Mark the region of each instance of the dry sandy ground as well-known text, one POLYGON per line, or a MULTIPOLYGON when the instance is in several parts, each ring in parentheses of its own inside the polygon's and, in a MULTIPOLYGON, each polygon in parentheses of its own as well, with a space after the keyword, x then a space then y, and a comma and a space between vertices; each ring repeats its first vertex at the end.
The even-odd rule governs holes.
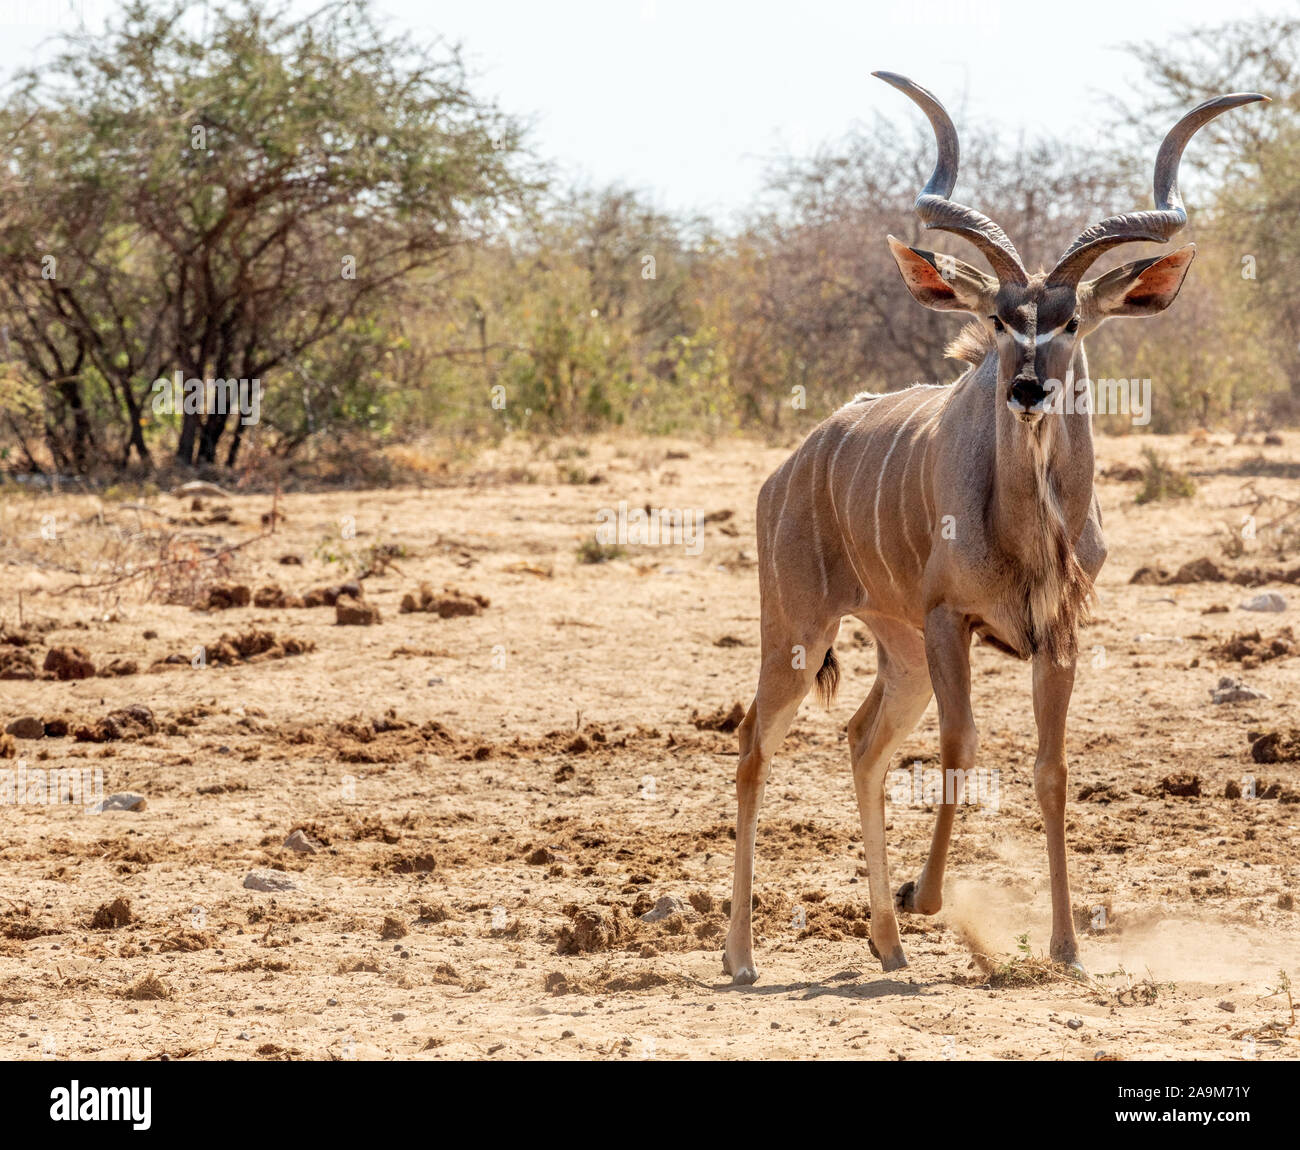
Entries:
MULTIPOLYGON (((378 626, 338 626, 331 607, 206 610, 145 602, 128 585, 105 593, 54 595, 69 583, 102 581, 179 531, 208 549, 257 536, 270 494, 235 495, 229 521, 164 494, 132 502, 78 495, 5 497, 0 615, 10 634, 26 632, 38 678, 0 682, 4 719, 66 717, 96 738, 108 712, 143 703, 154 717, 112 741, 15 739, 0 767, 99 770, 105 791, 145 795, 145 810, 101 812, 31 803, 0 807, 0 1056, 11 1058, 629 1058, 1280 1059, 1300 1054, 1283 972, 1300 976, 1298 765, 1253 762, 1248 734, 1293 725, 1300 657, 1241 663, 1210 649, 1234 633, 1262 627, 1265 640, 1294 619, 1300 588, 1273 582, 1291 601, 1281 616, 1238 610, 1252 590, 1228 583, 1130 584, 1138 567, 1212 557, 1229 571, 1274 561, 1252 540, 1244 557, 1224 559, 1225 527, 1240 526, 1243 485, 1295 495, 1295 436, 1279 447, 1164 440, 1159 446, 1200 480, 1194 499, 1136 506, 1134 482, 1099 480, 1111 552, 1072 707, 1069 833, 1074 894, 1090 982, 1073 982, 1041 960, 1049 926, 1044 853, 1031 779, 1034 750, 1027 667, 982 646, 973 652, 981 767, 999 772, 998 807, 960 813, 942 915, 904 920, 910 967, 885 976, 866 948, 867 894, 843 725, 870 687, 875 653, 855 620, 840 633, 844 685, 830 713, 807 701, 774 770, 759 835, 758 985, 732 991, 719 966, 732 859, 734 736, 693 722, 752 696, 759 629, 752 512, 758 486, 786 451, 757 444, 603 440, 565 450, 508 446, 435 472, 428 488, 284 496, 279 531, 229 557, 226 576, 255 589, 273 581, 296 593, 346 577, 350 557, 382 543, 402 547, 396 568, 364 580, 364 598, 383 614, 378 626), (735 513, 706 527, 699 556, 680 546, 635 547, 609 563, 580 563, 599 511, 620 503, 735 513), (256 628, 316 644, 303 654, 192 667, 193 651, 256 628), (38 676, 50 647, 81 646, 98 666, 135 659, 138 673, 63 682, 38 676), (399 602, 423 581, 486 597, 480 614, 399 613, 399 602), (1222 675, 1240 676, 1270 698, 1215 706, 1209 693, 1222 675), (296 889, 268 894, 243 887, 251 870, 280 871, 296 889), (683 910, 651 925, 637 917, 664 895, 682 900, 683 910), (1196 774, 1200 797, 1161 793, 1164 778, 1196 774), (1227 783, 1245 778, 1270 797, 1225 798, 1227 783), (320 847, 308 855, 281 846, 296 827, 320 847), (127 923, 96 911, 120 898, 130 907, 127 923)), ((894 885, 918 872, 934 815, 924 801, 890 805, 894 885)), ((936 765, 933 704, 900 759, 936 765)), ((1138 460, 1138 439, 1101 441, 1100 469, 1138 460)))

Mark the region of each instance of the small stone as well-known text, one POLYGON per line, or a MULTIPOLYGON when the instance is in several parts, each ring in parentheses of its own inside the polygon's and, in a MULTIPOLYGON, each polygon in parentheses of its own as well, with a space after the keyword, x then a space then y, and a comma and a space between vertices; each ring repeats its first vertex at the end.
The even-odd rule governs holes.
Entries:
POLYGON ((1220 678, 1217 688, 1211 689, 1212 703, 1219 704, 1270 699, 1267 694, 1245 685, 1243 681, 1224 676, 1220 678))
POLYGON ((1285 598, 1278 592, 1270 591, 1252 597, 1240 603, 1238 608, 1249 611, 1258 612, 1279 613, 1285 611, 1287 606, 1285 598))
POLYGON ((246 875, 242 887, 253 890, 267 892, 275 892, 297 890, 297 885, 290 876, 282 872, 271 870, 255 870, 246 875))
POLYGON ((571 1030, 567 1029, 561 1032, 561 1039, 565 1039, 574 1037, 576 1033, 571 1030))
POLYGON ((286 848, 301 853, 316 853, 317 847, 304 833, 300 828, 288 836, 282 845, 286 848))
POLYGON ((1067 1027, 1073 1030, 1078 1030, 1082 1028, 1084 1024, 1079 1018, 1072 1018, 1066 1021, 1067 1027))
POLYGON ((338 1005, 338 1000, 335 998, 328 998, 326 1005, 332 1007, 338 1005))
POLYGON ((1228 1000, 1222 1000, 1217 1004, 1219 1008, 1227 1012, 1235 1012, 1237 1008, 1235 1003, 1228 1000))
POLYGON ((45 735, 45 724, 40 718, 33 716, 24 716, 10 722, 6 728, 6 732, 20 739, 42 739, 45 735))
POLYGON ((684 908, 680 900, 671 896, 662 896, 656 902, 653 908, 640 916, 640 921, 650 923, 658 922, 676 913, 682 913, 684 908))
POLYGON ((112 794, 92 808, 92 813, 102 813, 106 811, 125 811, 140 812, 146 809, 147 804, 144 796, 127 792, 112 794))
POLYGON ((400 1022, 405 1020, 407 1016, 404 1012, 397 1011, 393 1013, 391 1017, 393 1022, 400 1022))

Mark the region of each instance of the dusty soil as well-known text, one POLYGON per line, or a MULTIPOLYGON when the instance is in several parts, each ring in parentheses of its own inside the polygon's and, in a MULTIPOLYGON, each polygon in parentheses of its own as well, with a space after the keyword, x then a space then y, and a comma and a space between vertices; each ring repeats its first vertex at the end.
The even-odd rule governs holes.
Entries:
MULTIPOLYGON (((1191 561, 1209 557, 1221 572, 1292 567, 1263 533, 1230 558, 1222 543, 1243 521, 1243 487, 1295 495, 1297 439, 1275 447, 1182 437, 1158 445, 1200 483, 1192 499, 1137 506, 1131 479, 1098 480, 1111 549, 1071 711, 1070 860, 1088 982, 1074 981, 1042 959, 1049 926, 1044 854, 1031 777, 1034 747, 1027 667, 983 646, 973 652, 981 766, 999 772, 998 805, 960 812, 942 914, 903 920, 910 967, 887 977, 866 948, 868 900, 843 726, 870 686, 875 654, 861 625, 847 620, 838 645, 845 681, 830 713, 807 701, 774 769, 759 838, 757 986, 732 991, 719 966, 732 859, 734 708, 753 693, 759 635, 752 510, 758 486, 786 451, 758 444, 606 440, 538 453, 519 444, 431 466, 429 488, 287 495, 249 494, 191 504, 169 496, 5 495, 0 609, 3 723, 30 737, 0 737, 0 769, 99 771, 104 793, 143 796, 130 810, 11 802, 0 808, 0 1050, 2 1058, 635 1058, 1278 1059, 1300 1054, 1284 982, 1300 974, 1300 745, 1294 624, 1300 588, 1285 582, 1164 581, 1191 561), (597 514, 621 503, 713 512, 697 556, 681 545, 638 546, 591 564, 597 514), (167 533, 190 533, 197 558, 255 537, 274 522, 276 532, 212 563, 87 592, 55 593, 136 571, 167 533), (1227 676, 1269 697, 1214 705, 1210 693, 1227 676), (1288 598, 1282 614, 1247 613, 1238 603, 1268 589, 1288 598), (653 923, 639 918, 665 896, 682 906, 653 923), (1142 566, 1166 574, 1131 584, 1142 566)), ((890 804, 894 885, 916 876, 928 840, 933 808, 919 801, 890 804)), ((936 765, 933 704, 899 760, 936 765)), ((1102 440, 1099 473, 1138 463, 1139 439, 1102 440)))

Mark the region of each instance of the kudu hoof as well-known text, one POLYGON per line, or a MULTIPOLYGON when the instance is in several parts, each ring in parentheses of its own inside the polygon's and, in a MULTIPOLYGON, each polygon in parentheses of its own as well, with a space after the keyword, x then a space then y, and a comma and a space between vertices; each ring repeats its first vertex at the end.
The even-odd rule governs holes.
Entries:
POLYGON ((918 905, 917 900, 918 887, 915 881, 908 881, 900 887, 895 896, 895 905, 897 910, 902 912, 929 915, 937 914, 941 907, 930 908, 918 905))
POLYGON ((874 941, 868 936, 868 946, 873 956, 880 961, 884 971, 889 972, 903 968, 908 965, 906 957, 901 948, 893 952, 886 958, 882 957, 874 941))
POLYGON ((756 982, 758 975, 756 967, 753 962, 738 964, 733 970, 733 965, 725 950, 722 957, 723 972, 731 976, 733 986, 740 986, 751 985, 756 982))

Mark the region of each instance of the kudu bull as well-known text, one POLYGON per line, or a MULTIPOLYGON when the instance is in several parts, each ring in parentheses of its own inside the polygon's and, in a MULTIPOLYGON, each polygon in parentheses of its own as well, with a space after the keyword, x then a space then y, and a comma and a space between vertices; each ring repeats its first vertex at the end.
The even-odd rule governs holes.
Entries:
POLYGON ((993 276, 953 258, 887 240, 908 290, 922 306, 974 315, 950 351, 973 364, 953 383, 858 396, 820 425, 762 487, 757 506, 762 656, 757 693, 739 729, 738 810, 733 896, 723 966, 737 985, 756 980, 750 914, 758 813, 773 756, 814 682, 828 702, 840 678, 832 643, 846 614, 864 622, 877 640, 878 670, 872 690, 847 727, 869 884, 871 948, 888 972, 906 966, 894 908, 929 915, 941 910, 945 860, 960 793, 945 785, 928 857, 918 877, 891 897, 886 850, 884 792, 888 761, 935 696, 943 779, 962 781, 974 765, 978 738, 970 700, 970 646, 973 635, 1032 663, 1032 696, 1038 736, 1034 783, 1046 837, 1052 907, 1051 956, 1062 963, 1078 964, 1067 871, 1065 722, 1074 679, 1077 639, 1106 550, 1093 485, 1094 459, 1090 403, 1059 405, 1060 385, 1087 387, 1083 338, 1110 317, 1155 315, 1174 301, 1194 256, 1194 246, 1126 264, 1086 282, 1082 275, 1104 251, 1134 241, 1165 243, 1187 222, 1177 178, 1182 149, 1198 129, 1227 109, 1267 98, 1257 94, 1228 94, 1200 105, 1177 122, 1158 150, 1154 179, 1155 210, 1111 216, 1083 231, 1048 273, 1029 274, 1007 234, 985 215, 949 200, 958 175, 958 136, 949 115, 932 94, 900 75, 875 72, 925 111, 938 141, 938 161, 914 208, 926 228, 947 230, 968 240, 990 261, 993 276))

